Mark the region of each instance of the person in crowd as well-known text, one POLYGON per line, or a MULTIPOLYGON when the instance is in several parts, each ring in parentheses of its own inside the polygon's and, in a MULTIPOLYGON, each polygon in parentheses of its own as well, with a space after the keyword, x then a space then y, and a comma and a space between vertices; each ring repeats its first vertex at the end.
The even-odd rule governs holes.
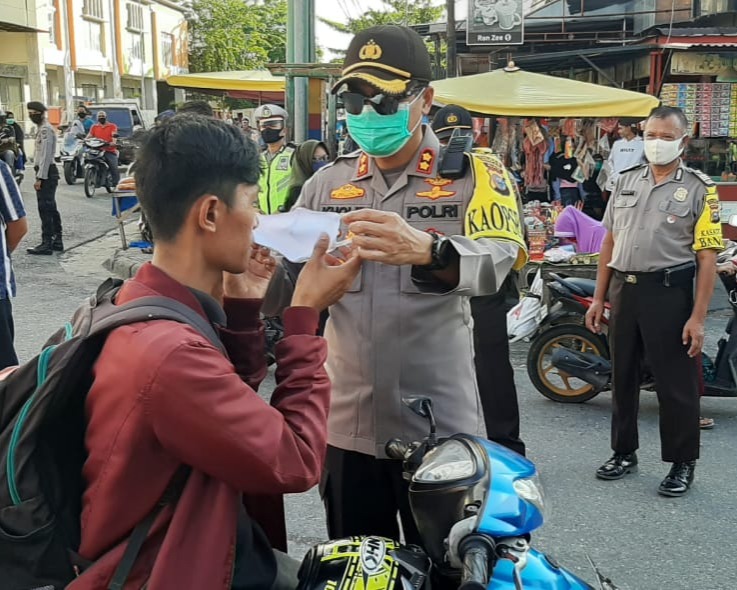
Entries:
POLYGON ((13 171, 16 162, 18 149, 13 128, 7 124, 5 112, 0 109, 0 161, 4 161, 13 171))
POLYGON ((618 132, 620 137, 613 145, 607 161, 607 170, 609 174, 605 187, 606 191, 610 192, 614 190, 618 176, 622 171, 646 162, 644 151, 644 143, 642 138, 638 134, 637 124, 633 124, 621 123, 618 127, 618 132))
POLYGON ((574 244, 578 253, 598 253, 608 230, 599 222, 576 207, 568 206, 560 214, 555 221, 554 236, 574 244))
POLYGON ((86 137, 89 133, 94 123, 87 110, 84 105, 80 105, 77 110, 77 116, 71 124, 69 130, 70 133, 76 137, 86 137))
POLYGON ((15 135, 16 142, 22 152, 25 154, 24 142, 25 138, 24 132, 22 127, 18 122, 13 111, 6 111, 6 124, 13 128, 15 135))
POLYGON ((207 117, 214 117, 214 111, 208 102, 201 100, 195 100, 191 101, 187 101, 177 108, 177 114, 198 114, 207 117))
POLYGON ((14 326, 11 299, 16 296, 16 286, 11 255, 27 232, 27 222, 25 209, 20 191, 14 179, 13 172, 5 162, 0 161, 0 218, 4 231, 0 232, 0 256, 2 260, 2 268, 0 272, 0 369, 12 366, 18 365, 18 360, 14 347, 14 326))
POLYGON ((36 246, 27 249, 28 253, 34 255, 51 255, 55 251, 63 251, 63 237, 61 217, 58 210, 56 200, 56 192, 59 180, 59 171, 54 161, 57 140, 55 131, 46 118, 47 108, 44 104, 38 101, 32 101, 27 104, 29 118, 37 127, 37 133, 35 141, 34 164, 35 178, 34 188, 37 196, 38 210, 41 223, 41 242, 36 246))
POLYGON ((135 174, 139 199, 154 230, 154 258, 120 289, 116 302, 121 304, 150 295, 169 298, 191 308, 216 327, 227 354, 187 325, 158 320, 117 328, 108 337, 95 365, 94 380, 86 400, 87 422, 80 555, 96 564, 68 585, 69 590, 97 590, 108 586, 133 529, 155 506, 182 466, 190 468, 178 500, 171 510, 162 512, 143 546, 127 583, 136 588, 213 588, 295 590, 299 563, 272 548, 276 542, 265 531, 275 531, 273 514, 257 515, 270 495, 305 491, 318 483, 325 453, 330 384, 324 366, 327 345, 316 333, 319 311, 339 299, 358 273, 361 263, 357 256, 340 265, 326 255, 327 237, 321 239, 302 273, 284 317, 286 334, 277 351, 277 386, 268 403, 255 392, 267 372, 263 357, 263 331, 258 311, 275 262, 267 250, 252 246, 252 231, 257 223, 256 201, 260 171, 257 147, 232 125, 197 115, 179 115, 155 128, 142 146, 135 174), (244 495, 259 499, 249 511, 244 504, 244 495))
MULTIPOLYGON (((562 150, 552 155, 549 160, 550 172, 551 176, 559 181, 559 187, 560 199, 563 206, 575 206, 582 201, 581 193, 579 188, 580 184, 576 178, 575 174, 579 166, 577 159, 572 155, 567 155, 565 146, 562 150)), ((573 138, 568 138, 562 143, 571 142, 573 138)))
POLYGON ((291 178, 292 157, 296 147, 286 141, 288 113, 282 108, 272 104, 265 104, 255 109, 254 116, 259 132, 266 146, 261 156, 261 162, 263 173, 260 180, 260 186, 259 201, 261 209, 264 213, 270 214, 283 211, 288 196, 291 178))
POLYGON ((116 188, 120 180, 120 174, 118 164, 118 157, 119 153, 116 146, 118 135, 118 126, 108 121, 106 111, 100 110, 97 114, 97 122, 90 129, 88 137, 99 139, 108 143, 108 145, 102 148, 105 160, 110 169, 112 180, 112 185, 116 188))
POLYGON ((655 380, 660 408, 660 430, 663 461, 671 463, 671 469, 657 490, 662 496, 683 496, 691 486, 699 453, 699 367, 704 338, 704 323, 715 280, 716 253, 723 248, 717 189, 713 181, 701 172, 686 167, 681 158, 689 127, 686 116, 679 108, 661 106, 655 109, 647 120, 644 135, 644 152, 649 163, 620 172, 603 223, 608 230, 601 249, 594 303, 586 314, 586 324, 592 331, 600 332, 605 297, 609 291, 611 310, 609 339, 613 363, 612 457, 596 471, 597 477, 604 480, 620 479, 636 469, 639 444, 637 422, 642 361, 646 358, 655 380))
MULTIPOLYGON (((510 270, 522 266, 528 257, 511 177, 495 157, 473 156, 460 179, 444 179, 439 176, 440 143, 430 127, 422 125, 422 117, 429 113, 433 99, 431 58, 420 36, 407 27, 387 25, 364 29, 351 40, 343 66, 343 75, 332 89, 346 107, 348 130, 361 150, 344 156, 306 181, 296 205, 317 211, 340 211, 354 250, 365 262, 360 276, 341 300, 331 307, 325 332, 329 345, 327 368, 333 384, 325 474, 321 488, 331 538, 370 534, 399 538, 398 513, 406 542, 419 543, 419 536, 410 512, 401 461, 389 459, 384 448, 389 439, 420 440, 427 435, 427 423, 403 405, 402 399, 416 394, 432 398, 440 437, 460 432, 484 435, 484 426, 474 371, 473 332, 469 318, 469 296, 492 294, 500 288, 510 270), (506 234, 482 224, 491 207, 503 209, 510 222, 506 234), (474 173, 485 180, 475 184, 474 173)), ((277 274, 266 308, 278 307, 280 292, 290 291, 277 274)))
MULTIPOLYGON (((512 272, 505 281, 501 289, 495 294, 471 298, 471 305, 474 321, 474 344, 476 377, 488 438, 521 454, 525 455, 525 446, 520 437, 520 423, 518 399, 510 357, 506 315, 508 303, 518 296, 516 284, 516 273, 512 272)), ((473 134, 473 119, 467 110, 457 105, 447 105, 436 112, 431 127, 444 147, 454 133, 473 134)))
POLYGON ((293 153, 291 167, 291 176, 289 189, 287 198, 283 207, 285 211, 289 211, 297 201, 303 186, 308 179, 312 177, 315 173, 330 162, 329 151, 326 144, 317 140, 307 140, 298 146, 293 153))

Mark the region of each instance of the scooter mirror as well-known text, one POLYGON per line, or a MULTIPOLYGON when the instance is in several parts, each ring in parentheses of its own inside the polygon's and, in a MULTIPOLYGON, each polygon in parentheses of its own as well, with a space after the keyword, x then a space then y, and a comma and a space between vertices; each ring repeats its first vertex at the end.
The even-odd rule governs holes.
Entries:
POLYGON ((737 214, 734 214, 729 217, 728 223, 730 226, 737 227, 737 214))
POLYGON ((403 404, 413 411, 416 414, 427 419, 430 416, 432 405, 430 398, 424 397, 410 397, 408 398, 403 398, 403 404))

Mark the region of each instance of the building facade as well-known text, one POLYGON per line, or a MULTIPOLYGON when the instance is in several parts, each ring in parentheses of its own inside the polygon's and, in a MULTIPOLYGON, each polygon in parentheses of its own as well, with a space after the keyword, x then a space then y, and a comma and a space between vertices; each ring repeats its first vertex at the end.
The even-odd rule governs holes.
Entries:
POLYGON ((159 88, 167 88, 163 81, 168 75, 188 72, 187 25, 184 8, 176 2, 163 0, 0 0, 0 105, 21 115, 25 102, 33 99, 42 100, 51 107, 51 119, 55 122, 64 122, 67 108, 73 108, 80 102, 92 102, 114 98, 137 99, 143 110, 155 111, 159 109, 159 88))

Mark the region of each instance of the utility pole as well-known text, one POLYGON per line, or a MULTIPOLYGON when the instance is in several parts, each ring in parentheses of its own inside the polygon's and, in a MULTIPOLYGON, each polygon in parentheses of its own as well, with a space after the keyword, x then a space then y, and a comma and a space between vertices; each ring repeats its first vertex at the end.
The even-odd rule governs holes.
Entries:
POLYGON ((74 98, 76 92, 75 73, 71 63, 72 42, 70 20, 73 16, 68 14, 67 3, 63 1, 59 3, 62 11, 62 22, 65 23, 65 48, 63 68, 65 83, 65 107, 67 122, 71 123, 75 111, 74 98))
POLYGON ((447 46, 447 77, 451 78, 456 76, 456 32, 455 9, 455 0, 446 0, 447 24, 446 34, 447 46))
MULTIPOLYGON (((292 64, 300 64, 313 63, 315 59, 315 21, 314 0, 288 0, 287 27, 287 63, 292 64)), ((304 77, 294 77, 287 75, 287 109, 290 114, 293 125, 293 137, 296 142, 302 142, 307 139, 309 127, 309 79, 304 77)))

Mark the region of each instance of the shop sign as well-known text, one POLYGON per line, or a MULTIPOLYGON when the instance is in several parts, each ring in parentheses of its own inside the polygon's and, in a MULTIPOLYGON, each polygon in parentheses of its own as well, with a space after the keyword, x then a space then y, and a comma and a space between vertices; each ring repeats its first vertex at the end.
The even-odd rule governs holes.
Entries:
POLYGON ((520 45, 524 43, 524 23, 523 0, 469 0, 468 8, 467 45, 520 45))
POLYGON ((737 60, 731 56, 709 53, 696 53, 674 52, 671 61, 671 73, 676 74, 707 75, 713 75, 731 69, 737 64, 737 60))

